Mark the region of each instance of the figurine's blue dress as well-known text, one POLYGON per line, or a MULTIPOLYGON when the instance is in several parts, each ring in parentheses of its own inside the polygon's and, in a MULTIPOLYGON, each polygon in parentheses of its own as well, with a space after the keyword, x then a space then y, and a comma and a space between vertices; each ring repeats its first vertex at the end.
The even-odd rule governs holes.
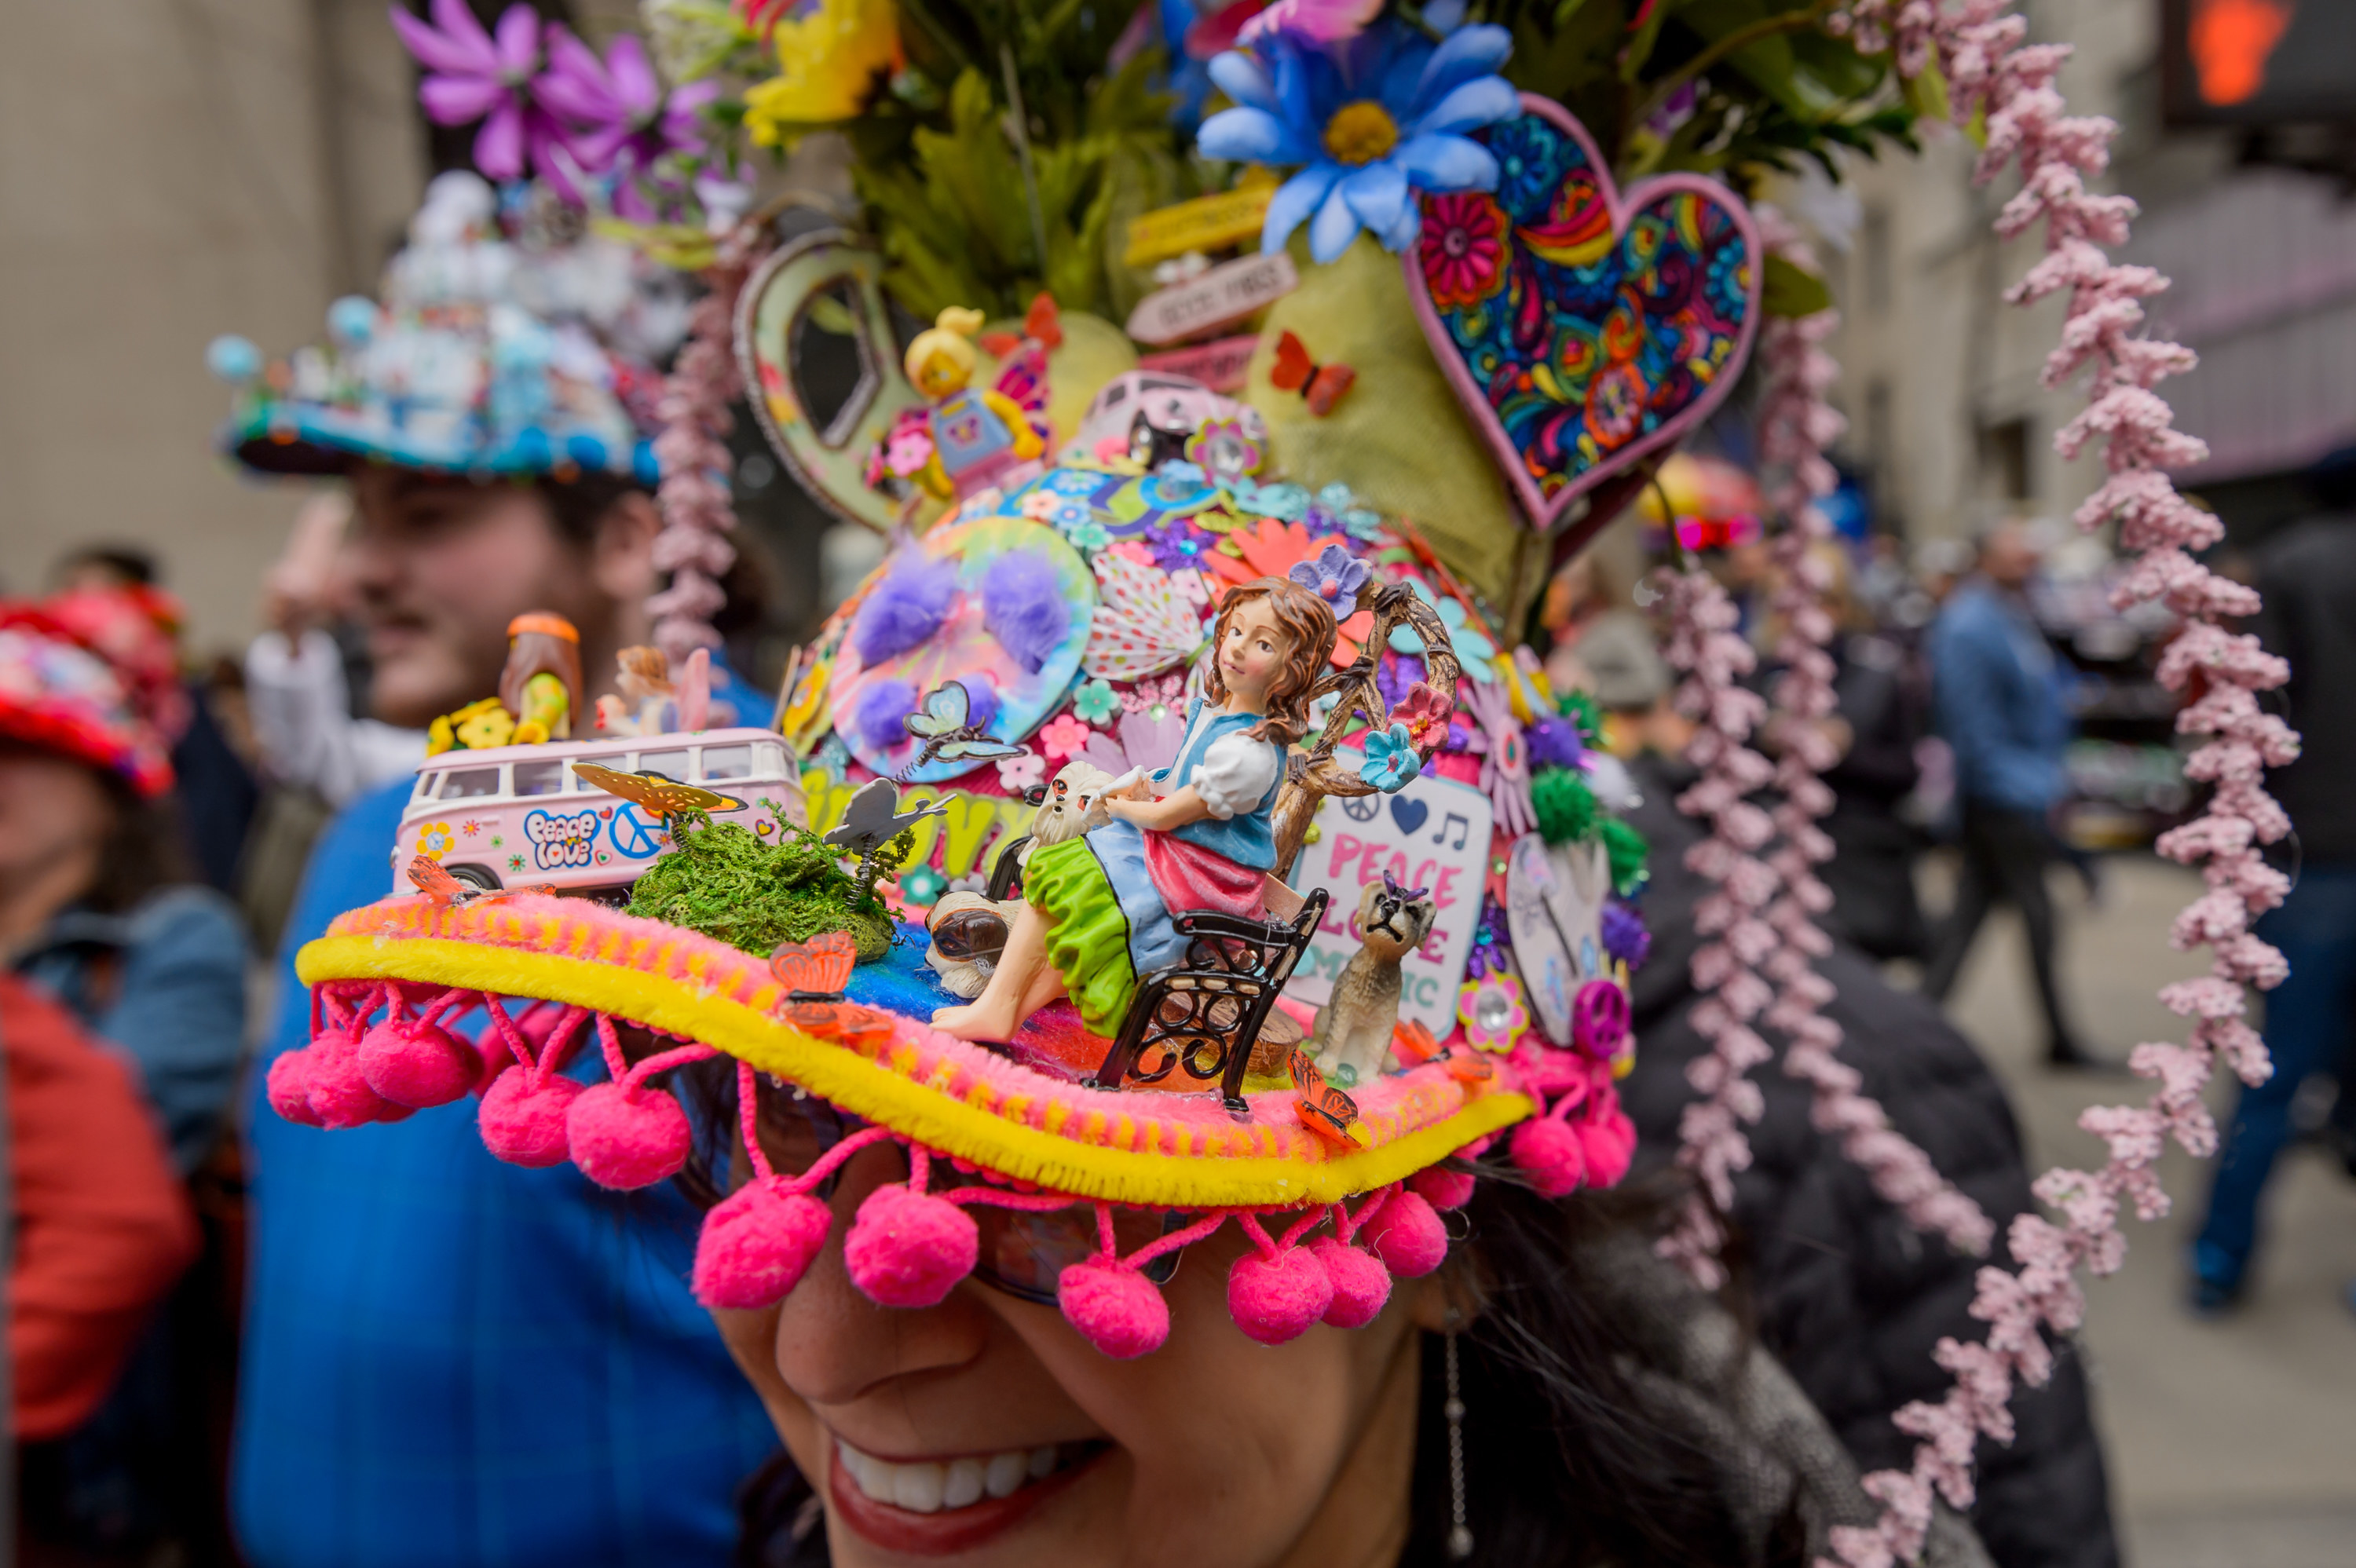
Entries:
POLYGON ((1247 734, 1260 718, 1215 710, 1196 699, 1173 765, 1151 775, 1164 795, 1192 784, 1211 810, 1211 816, 1162 834, 1119 818, 1076 839, 1033 851, 1024 872, 1025 897, 1048 919, 1047 954, 1090 1031, 1116 1034, 1142 977, 1183 959, 1186 943, 1171 919, 1173 911, 1212 909, 1250 916, 1264 913, 1264 878, 1275 866, 1273 811, 1283 776, 1283 747, 1247 734))

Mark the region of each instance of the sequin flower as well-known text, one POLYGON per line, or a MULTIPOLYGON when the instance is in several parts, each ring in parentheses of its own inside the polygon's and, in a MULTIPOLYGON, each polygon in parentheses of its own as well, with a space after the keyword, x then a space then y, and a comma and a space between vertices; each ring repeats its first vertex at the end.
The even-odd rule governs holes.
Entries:
POLYGON ((1398 21, 1384 20, 1347 39, 1322 45, 1294 30, 1273 30, 1244 49, 1221 53, 1207 67, 1213 79, 1237 105, 1205 120, 1197 137, 1205 156, 1300 168, 1272 199, 1263 226, 1263 251, 1279 251, 1294 229, 1308 221, 1312 255, 1320 264, 1332 262, 1365 229, 1395 253, 1417 239, 1420 219, 1415 191, 1494 190, 1500 176, 1496 158, 1465 133, 1520 113, 1518 94, 1496 70, 1512 49, 1505 28, 1489 25, 1462 27, 1436 45, 1398 21))
POLYGON ((1337 624, 1351 617, 1357 610, 1357 595, 1371 575, 1372 568, 1339 543, 1327 543, 1316 558, 1294 563, 1288 571, 1289 579, 1325 601, 1337 624))
POLYGON ((1529 1015, 1519 979, 1500 968, 1461 987, 1457 1014, 1470 1042, 1480 1049, 1495 1052, 1510 1051, 1528 1027, 1529 1015))

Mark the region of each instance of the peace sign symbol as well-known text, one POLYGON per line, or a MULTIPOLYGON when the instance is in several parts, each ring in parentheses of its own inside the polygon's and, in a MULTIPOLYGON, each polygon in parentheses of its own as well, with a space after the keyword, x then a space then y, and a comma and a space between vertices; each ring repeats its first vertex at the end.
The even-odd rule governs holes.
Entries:
POLYGON ((651 823, 640 816, 636 805, 625 804, 616 809, 611 825, 610 834, 616 851, 626 857, 641 859, 656 855, 668 844, 668 834, 659 822, 651 823))
POLYGON ((1369 795, 1363 796, 1343 796, 1342 801, 1343 810, 1352 820, 1362 823, 1372 821, 1378 814, 1382 803, 1377 795, 1369 795))

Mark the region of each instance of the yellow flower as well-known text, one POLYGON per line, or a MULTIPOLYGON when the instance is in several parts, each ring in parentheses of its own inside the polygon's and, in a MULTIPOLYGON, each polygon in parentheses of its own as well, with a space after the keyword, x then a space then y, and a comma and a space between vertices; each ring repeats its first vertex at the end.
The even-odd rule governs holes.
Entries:
POLYGON ((450 827, 445 821, 423 825, 418 836, 416 853, 438 861, 450 851, 454 842, 450 827))
POLYGON ((451 719, 447 716, 434 718, 429 727, 425 754, 430 757, 454 749, 456 744, 451 719))
POLYGON ((469 749, 485 749, 507 745, 512 741, 516 720, 495 698, 471 705, 452 717, 455 720, 454 732, 459 744, 469 749))
POLYGON ((895 7, 891 0, 820 0, 815 9, 800 19, 781 21, 771 35, 781 74, 744 91, 744 123, 755 144, 787 146, 805 126, 849 119, 861 112, 876 74, 896 71, 901 62, 895 7))

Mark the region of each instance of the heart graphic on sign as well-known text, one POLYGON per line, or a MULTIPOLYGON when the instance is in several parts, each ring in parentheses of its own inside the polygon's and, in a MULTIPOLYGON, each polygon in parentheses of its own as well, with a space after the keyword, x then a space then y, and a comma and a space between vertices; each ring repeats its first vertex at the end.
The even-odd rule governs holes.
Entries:
POLYGON ((1390 802, 1390 812, 1402 833, 1412 834, 1429 819, 1430 808, 1424 802, 1394 795, 1390 802))
POLYGON ((1577 120, 1552 101, 1524 93, 1522 114, 1471 133, 1498 159, 1497 190, 1422 194, 1420 236, 1403 259, 1409 291, 1433 352, 1476 426, 1483 432, 1533 525, 1549 528, 1574 499, 1651 453, 1673 445, 1730 392, 1757 332, 1763 252, 1749 211, 1727 188, 1697 175, 1668 174, 1618 192, 1591 139, 1577 120))

